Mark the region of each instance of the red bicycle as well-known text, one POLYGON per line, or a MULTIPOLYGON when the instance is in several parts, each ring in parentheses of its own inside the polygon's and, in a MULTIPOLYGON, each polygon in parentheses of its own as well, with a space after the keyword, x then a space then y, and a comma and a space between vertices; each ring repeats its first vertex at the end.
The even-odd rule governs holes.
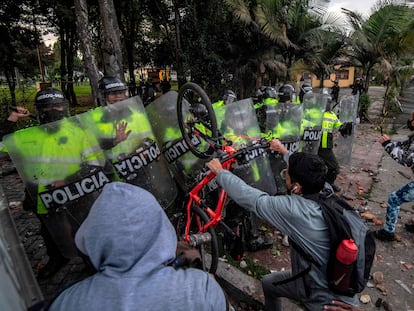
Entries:
MULTIPOLYGON (((185 197, 182 213, 175 214, 174 223, 179 240, 183 240, 198 248, 202 258, 202 268, 211 273, 215 273, 218 267, 219 255, 219 245, 216 232, 216 227, 220 226, 221 231, 231 239, 236 240, 240 233, 236 232, 223 222, 223 213, 225 209, 227 194, 223 189, 214 184, 215 174, 206 169, 201 178, 188 192, 185 197), (213 203, 206 197, 216 186, 216 195, 213 203)), ((225 169, 231 170, 236 163, 247 163, 249 154, 252 150, 268 148, 269 144, 266 139, 254 139, 248 144, 237 150, 227 141, 218 134, 216 118, 209 99, 202 88, 193 83, 186 83, 179 91, 177 104, 179 125, 184 139, 193 153, 199 158, 208 159, 218 156, 225 169), (197 137, 198 144, 192 144, 194 137, 197 137)))

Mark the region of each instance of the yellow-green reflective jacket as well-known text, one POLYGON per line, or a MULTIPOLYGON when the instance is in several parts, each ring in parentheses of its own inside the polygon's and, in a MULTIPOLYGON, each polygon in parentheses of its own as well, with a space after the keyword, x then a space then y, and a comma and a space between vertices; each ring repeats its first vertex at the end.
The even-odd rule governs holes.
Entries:
MULTIPOLYGON (((250 143, 251 143, 251 138, 253 139, 258 138, 259 134, 256 128, 254 128, 248 129, 246 133, 242 135, 237 134, 230 128, 228 128, 226 134, 225 132, 224 137, 228 140, 232 141, 233 148, 234 147, 237 151, 241 147, 250 143)), ((253 175, 253 180, 256 182, 260 180, 260 174, 259 169, 257 163, 253 160, 251 163, 251 167, 253 175)))
POLYGON ((130 107, 128 116, 108 121, 106 121, 104 110, 98 109, 93 111, 93 118, 96 129, 96 133, 98 140, 114 139, 116 135, 116 125, 124 121, 128 123, 126 130, 131 132, 127 139, 112 148, 104 151, 107 157, 113 162, 117 161, 119 155, 124 154, 129 154, 134 153, 144 140, 147 138, 155 140, 155 136, 153 135, 151 126, 145 114, 130 107))
POLYGON ((226 108, 225 110, 224 106, 225 106, 223 99, 212 104, 213 109, 216 117, 217 127, 220 131, 221 129, 221 127, 224 120, 226 108))
MULTIPOLYGON (((169 127, 165 129, 164 138, 164 146, 163 150, 164 156, 169 164, 172 164, 178 161, 182 164, 186 173, 190 173, 193 171, 194 167, 198 160, 191 152, 181 133, 179 129, 173 127, 169 127)), ((201 143, 196 137, 194 140, 194 144, 201 143)))
MULTIPOLYGON (((22 162, 22 170, 23 178, 27 183, 37 185, 37 194, 44 192, 49 188, 57 181, 64 181, 67 177, 72 176, 79 171, 84 164, 102 167, 104 164, 105 158, 96 140, 92 137, 87 136, 83 129, 78 126, 68 119, 63 119, 60 123, 60 128, 55 132, 46 131, 44 127, 34 127, 18 131, 6 138, 6 145, 11 138, 10 144, 14 144, 9 148, 9 152, 14 153, 18 151, 19 155, 11 155, 13 159, 17 156, 22 162)), ((41 214, 49 213, 39 195, 37 195, 37 213, 41 214)))
POLYGON ((337 129, 338 128, 342 125, 341 121, 338 119, 335 113, 330 111, 327 111, 323 113, 322 129, 321 148, 333 148, 333 130, 337 129))
POLYGON ((316 108, 309 108, 304 110, 304 119, 311 121, 318 125, 321 125, 323 116, 323 111, 320 110, 322 109, 316 108), (318 123, 320 124, 317 124, 318 123))

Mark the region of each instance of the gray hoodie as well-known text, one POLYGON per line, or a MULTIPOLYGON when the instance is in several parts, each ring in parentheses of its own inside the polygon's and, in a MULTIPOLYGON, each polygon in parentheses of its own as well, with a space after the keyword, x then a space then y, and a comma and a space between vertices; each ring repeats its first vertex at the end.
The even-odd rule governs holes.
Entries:
MULTIPOLYGON (((358 301, 357 296, 349 297, 336 295, 329 290, 326 275, 326 265, 328 261, 329 253, 329 242, 328 229, 320 207, 316 202, 295 194, 291 195, 272 196, 248 185, 242 180, 227 170, 222 170, 216 177, 217 181, 234 201, 247 210, 254 213, 261 218, 278 228, 282 233, 287 235, 300 247, 306 251, 322 265, 319 269, 314 264, 308 274, 307 281, 307 286, 310 291, 310 297, 296 297, 299 301, 311 303, 316 300, 316 310, 322 310, 324 304, 330 304, 332 300, 340 300, 353 305, 358 305, 358 301)), ((304 270, 309 266, 309 262, 302 257, 295 249, 291 247, 291 264, 292 276, 304 270)), ((303 285, 303 280, 300 278, 295 280, 298 289, 303 285)), ((308 306, 309 310, 314 310, 308 306)))
POLYGON ((50 310, 85 310, 89 311, 120 310, 226 310, 226 302, 223 291, 217 282, 207 273, 197 269, 175 269, 167 265, 175 256, 177 242, 175 232, 165 213, 151 193, 141 188, 126 183, 115 182, 105 185, 102 193, 93 205, 88 216, 79 229, 75 238, 76 246, 87 255, 98 272, 94 275, 65 289, 52 304, 50 310))

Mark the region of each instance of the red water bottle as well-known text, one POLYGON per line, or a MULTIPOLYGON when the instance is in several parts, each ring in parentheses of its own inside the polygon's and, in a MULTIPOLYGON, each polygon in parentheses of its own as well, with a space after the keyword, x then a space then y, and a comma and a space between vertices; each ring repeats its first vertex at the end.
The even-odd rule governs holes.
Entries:
POLYGON ((355 262, 356 262, 358 249, 352 238, 347 240, 343 240, 338 247, 336 253, 336 258, 334 266, 334 274, 333 285, 336 290, 340 292, 346 292, 350 286, 351 277, 355 262))

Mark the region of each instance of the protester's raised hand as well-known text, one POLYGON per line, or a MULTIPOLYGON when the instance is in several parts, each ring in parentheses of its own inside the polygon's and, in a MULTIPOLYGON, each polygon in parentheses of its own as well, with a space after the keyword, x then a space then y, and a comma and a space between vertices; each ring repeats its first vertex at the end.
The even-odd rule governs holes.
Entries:
POLYGON ((23 107, 20 106, 10 107, 10 113, 8 119, 9 121, 16 122, 20 118, 30 116, 30 114, 29 110, 23 107))
POLYGON ((270 148, 270 150, 278 152, 282 154, 283 155, 289 151, 285 148, 285 146, 279 141, 281 140, 276 139, 272 139, 270 142, 269 150, 270 148))
POLYGON ((221 162, 216 158, 213 159, 206 163, 206 165, 210 170, 212 172, 217 175, 223 168, 221 162))

